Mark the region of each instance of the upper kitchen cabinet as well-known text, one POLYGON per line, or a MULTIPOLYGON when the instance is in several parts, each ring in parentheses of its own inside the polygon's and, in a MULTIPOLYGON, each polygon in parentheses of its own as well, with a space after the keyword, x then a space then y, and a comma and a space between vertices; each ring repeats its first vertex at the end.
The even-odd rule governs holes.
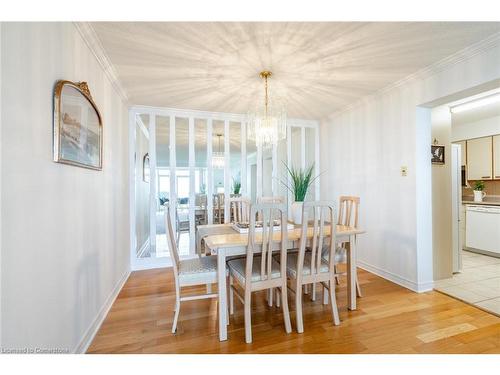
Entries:
POLYGON ((500 179, 500 135, 497 135, 493 137, 493 158, 494 174, 494 178, 496 179, 500 179))
POLYGON ((492 176, 493 168, 492 162, 493 142, 493 137, 484 137, 482 138, 468 140, 466 145, 467 149, 467 174, 469 180, 490 180, 494 177, 492 176))

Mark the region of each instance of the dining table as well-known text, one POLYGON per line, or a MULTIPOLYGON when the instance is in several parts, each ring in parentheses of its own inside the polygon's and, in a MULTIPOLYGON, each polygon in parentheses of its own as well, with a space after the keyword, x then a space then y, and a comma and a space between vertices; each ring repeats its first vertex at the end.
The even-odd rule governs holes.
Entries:
MULTIPOLYGON (((219 341, 227 341, 227 325, 229 321, 227 303, 227 299, 226 262, 228 257, 241 256, 246 254, 248 242, 248 233, 240 233, 230 224, 211 224, 198 226, 196 233, 196 244, 198 253, 201 254, 201 247, 203 242, 205 246, 205 250, 217 256, 218 288, 219 341)), ((348 310, 356 310, 356 287, 357 273, 356 256, 357 236, 366 232, 365 231, 354 227, 341 225, 335 225, 335 232, 336 242, 346 242, 347 264, 347 280, 348 310)), ((301 226, 296 226, 287 230, 287 249, 296 249, 302 236, 302 231, 301 226)), ((309 225, 306 235, 308 240, 313 237, 313 227, 309 225)), ((281 232, 277 230, 273 232, 274 241, 279 241, 281 237, 281 232)), ((330 234, 331 226, 326 224, 324 234, 327 238, 330 234)), ((259 234, 256 234, 257 253, 258 252, 259 234)))

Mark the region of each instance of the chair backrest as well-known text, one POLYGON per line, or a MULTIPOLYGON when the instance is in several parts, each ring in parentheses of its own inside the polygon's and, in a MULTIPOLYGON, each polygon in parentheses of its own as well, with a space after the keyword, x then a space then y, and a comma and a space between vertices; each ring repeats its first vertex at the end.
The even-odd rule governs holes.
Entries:
POLYGON ((169 250, 172 260, 174 272, 176 279, 178 274, 179 258, 176 240, 176 237, 174 233, 171 218, 171 214, 170 205, 168 202, 164 204, 165 209, 164 212, 165 225, 167 238, 167 242, 169 250))
POLYGON ((329 265, 329 272, 334 273, 335 243, 335 238, 336 232, 334 203, 329 201, 312 201, 303 203, 301 236, 299 249, 297 269, 297 278, 302 277, 304 261, 308 239, 308 230, 312 234, 308 249, 310 250, 311 262, 311 276, 319 274, 321 269, 322 254, 325 258, 328 253, 329 265), (312 223, 312 228, 308 227, 312 223), (327 252, 322 251, 326 248, 327 252))
POLYGON ((360 202, 360 197, 350 196, 340 196, 339 201, 339 205, 338 224, 340 225, 351 226, 358 229, 359 208, 360 202))
POLYGON ((261 246, 260 271, 260 280, 271 280, 273 256, 273 250, 280 252, 280 261, 281 277, 286 277, 287 241, 288 241, 287 222, 287 209, 285 204, 271 203, 260 203, 262 204, 251 205, 250 212, 249 234, 247 252, 245 276, 246 280, 252 280, 253 257, 259 246, 261 246), (262 216, 262 227, 256 230, 256 215, 262 216), (279 217, 281 227, 280 231, 275 230, 274 225, 275 217, 279 217))
POLYGON ((213 195, 213 207, 215 215, 214 221, 216 220, 220 223, 222 223, 222 217, 224 213, 224 200, 225 196, 224 193, 218 193, 213 195))
POLYGON ((206 208, 207 204, 207 196, 208 195, 199 193, 195 195, 195 206, 203 208, 206 208))
POLYGON ((230 213, 229 217, 225 218, 226 223, 230 222, 230 221, 238 223, 239 222, 249 222, 249 218, 251 201, 247 198, 243 197, 233 197, 228 199, 229 209, 230 213))

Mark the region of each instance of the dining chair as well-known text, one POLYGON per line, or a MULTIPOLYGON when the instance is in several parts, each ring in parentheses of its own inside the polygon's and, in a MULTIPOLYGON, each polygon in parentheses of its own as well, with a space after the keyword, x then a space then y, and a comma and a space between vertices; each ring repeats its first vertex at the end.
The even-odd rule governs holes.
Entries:
MULTIPOLYGON (((358 226, 360 198, 355 196, 340 196, 339 201, 339 212, 337 224, 340 225, 355 227, 357 230, 358 226)), ((336 257, 336 268, 338 263, 346 263, 346 247, 351 245, 348 240, 343 240, 345 241, 337 242, 336 257)), ((357 296, 360 297, 362 296, 361 289, 356 275, 356 286, 357 296)), ((337 276, 337 283, 340 284, 339 279, 337 276)))
POLYGON ((173 229, 170 214, 170 207, 169 203, 165 203, 164 219, 167 232, 168 247, 172 261, 175 284, 176 297, 174 317, 172 325, 172 333, 176 333, 178 320, 180 311, 180 306, 181 302, 193 300, 212 298, 218 298, 218 293, 192 294, 184 296, 181 293, 183 287, 212 284, 217 282, 217 256, 196 257, 192 259, 180 260, 176 240, 173 229))
POLYGON ((287 283, 286 270, 288 233, 286 229, 278 232, 274 230, 274 213, 279 216, 282 229, 287 227, 286 204, 268 203, 251 205, 248 242, 246 258, 228 261, 230 290, 229 297, 229 306, 230 314, 234 314, 234 294, 244 304, 245 338, 246 343, 252 343, 251 316, 251 296, 253 292, 277 288, 281 291, 283 315, 286 333, 291 333, 291 326, 287 296, 287 283), (262 215, 262 227, 257 230, 256 225, 256 214, 262 215), (273 251, 279 255, 280 264, 273 257, 273 251), (254 254, 260 249, 260 255, 254 254), (243 290, 241 294, 239 289, 243 290))
POLYGON ((229 210, 230 214, 228 218, 226 218, 226 223, 233 222, 237 223, 242 222, 249 222, 249 218, 251 201, 247 198, 243 197, 232 197, 228 199, 229 210))
POLYGON ((224 221, 224 200, 225 196, 224 193, 218 193, 213 195, 213 219, 214 223, 222 224, 224 221))
MULTIPOLYGON (((302 214, 302 225, 299 251, 288 255, 287 264, 287 275, 295 286, 293 290, 295 294, 296 316, 297 331, 301 334, 304 330, 303 326, 302 305, 302 285, 321 283, 323 286, 323 291, 324 295, 328 289, 333 321, 335 325, 339 325, 340 323, 335 294, 335 279, 336 275, 334 262, 335 246, 335 234, 336 226, 331 223, 335 223, 334 216, 334 204, 326 201, 318 201, 316 202, 304 202, 302 214), (309 213, 312 212, 312 228, 309 228, 309 213), (328 251, 329 261, 326 260, 323 252, 325 248, 328 251), (308 237, 308 231, 312 231, 312 237, 307 247, 308 237), (325 234, 326 221, 329 227, 329 235, 325 234), (330 244, 325 247, 324 244, 330 244)), ((327 303, 324 297, 323 303, 327 303)))

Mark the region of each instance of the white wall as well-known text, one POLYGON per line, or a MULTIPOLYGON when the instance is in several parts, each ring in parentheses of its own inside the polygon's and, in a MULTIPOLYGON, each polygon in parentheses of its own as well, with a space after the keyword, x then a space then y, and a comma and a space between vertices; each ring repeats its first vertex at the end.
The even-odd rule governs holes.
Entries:
POLYGON ((483 47, 466 51, 455 58, 453 64, 441 64, 431 71, 422 72, 355 104, 350 108, 323 121, 321 128, 321 160, 323 173, 322 186, 322 199, 337 199, 340 194, 357 195, 361 196, 361 210, 360 225, 368 231, 359 238, 358 260, 362 267, 414 290, 428 290, 432 285, 432 229, 430 149, 430 116, 428 109, 417 107, 456 93, 500 78, 500 43, 498 37, 483 47), (402 177, 400 171, 401 166, 408 166, 408 177, 402 177))
POLYGON ((149 139, 141 129, 139 126, 136 126, 136 149, 135 153, 136 157, 135 166, 135 205, 136 237, 136 251, 139 252, 142 248, 146 246, 149 241, 150 231, 150 219, 149 215, 150 201, 150 183, 144 181, 143 176, 143 160, 144 156, 149 150, 149 139))
POLYGON ((129 271, 128 160, 128 121, 127 108, 73 24, 69 23, 2 23, 1 28, 2 63, 1 68, 1 123, 1 157, 3 161, 1 173, 1 186, 2 262, 1 266, 2 332, 2 348, 55 348, 77 351, 84 349, 97 324, 129 271), (103 117, 104 143, 104 162, 102 172, 54 163, 52 159, 52 95, 55 82, 60 79, 87 82, 103 117))

